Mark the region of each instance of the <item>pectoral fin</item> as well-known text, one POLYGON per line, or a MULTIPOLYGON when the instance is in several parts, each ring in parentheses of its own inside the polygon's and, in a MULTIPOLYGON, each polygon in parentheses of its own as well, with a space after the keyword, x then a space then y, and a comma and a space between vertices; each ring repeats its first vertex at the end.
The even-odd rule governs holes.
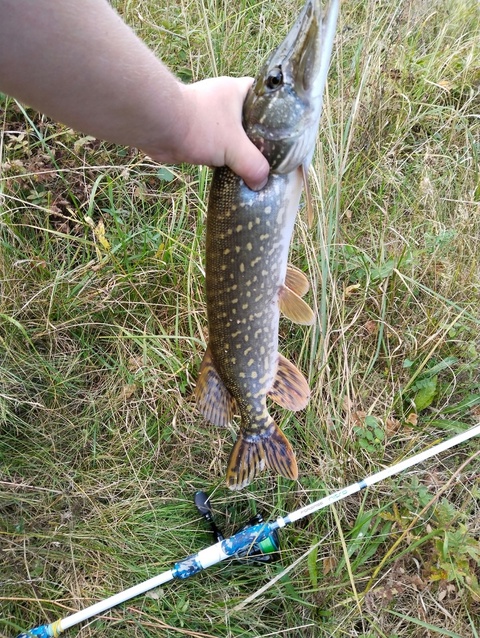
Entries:
POLYGON ((268 394, 269 398, 282 407, 292 411, 297 411, 305 408, 308 403, 310 396, 310 389, 306 380, 296 366, 280 354, 279 355, 277 373, 274 383, 268 394))
POLYGON ((300 297, 303 297, 308 291, 310 287, 309 282, 307 278, 301 270, 292 265, 287 266, 285 281, 285 286, 294 292, 300 297))
POLYGON ((310 325, 314 323, 314 314, 312 310, 304 300, 297 294, 287 286, 282 286, 280 290, 279 301, 280 310, 285 316, 295 323, 306 325, 310 325))
POLYGON ((235 406, 235 401, 226 388, 219 376, 212 359, 210 347, 207 347, 200 369, 199 375, 195 389, 195 396, 198 409, 205 418, 214 425, 224 427, 228 426, 232 419, 235 406))

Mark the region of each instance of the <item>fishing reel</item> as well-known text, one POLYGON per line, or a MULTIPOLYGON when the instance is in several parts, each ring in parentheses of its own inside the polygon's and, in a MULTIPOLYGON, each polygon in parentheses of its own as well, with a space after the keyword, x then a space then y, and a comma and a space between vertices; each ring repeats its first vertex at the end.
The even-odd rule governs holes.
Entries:
MULTIPOLYGON (((240 562, 251 561, 261 563, 269 563, 273 562, 279 558, 279 543, 278 530, 273 530, 268 536, 259 542, 252 543, 247 549, 239 551, 235 556, 240 562)), ((207 522, 217 542, 225 540, 225 536, 216 524, 214 520, 208 495, 202 491, 197 491, 194 497, 194 503, 198 511, 207 522)), ((248 523, 237 530, 234 535, 256 525, 262 524, 264 520, 260 513, 256 513, 248 522, 248 523)))

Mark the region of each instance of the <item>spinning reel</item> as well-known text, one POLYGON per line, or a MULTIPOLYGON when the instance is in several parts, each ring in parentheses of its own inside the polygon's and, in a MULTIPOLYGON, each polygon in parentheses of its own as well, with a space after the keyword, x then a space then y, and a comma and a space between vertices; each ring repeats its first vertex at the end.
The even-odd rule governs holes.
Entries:
MULTIPOLYGON (((242 562, 246 560, 261 563, 269 563, 279 559, 279 543, 278 530, 275 529, 264 539, 254 543, 236 553, 235 557, 242 562)), ((199 512, 207 522, 217 542, 224 541, 225 537, 214 521, 209 498, 206 493, 202 491, 197 491, 194 497, 194 504, 199 512)), ((262 524, 264 520, 261 514, 257 513, 243 526, 234 533, 236 534, 256 525, 262 524)))

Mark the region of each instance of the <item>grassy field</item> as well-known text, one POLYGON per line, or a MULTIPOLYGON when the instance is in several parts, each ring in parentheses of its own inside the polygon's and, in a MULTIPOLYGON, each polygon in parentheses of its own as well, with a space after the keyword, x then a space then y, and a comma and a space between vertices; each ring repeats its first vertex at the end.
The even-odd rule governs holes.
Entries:
MULTIPOLYGON (((174 562, 212 543, 212 536, 193 508, 193 493, 200 488, 211 493, 217 521, 230 535, 257 510, 268 520, 292 510, 480 422, 480 12, 477 0, 352 0, 343 4, 311 182, 318 216, 310 231, 301 212, 294 236, 291 260, 309 274, 318 321, 309 329, 281 322, 281 351, 308 375, 313 396, 307 410, 294 415, 279 409, 274 413, 296 450, 301 477, 296 484, 267 474, 242 493, 232 493, 224 486, 224 471, 235 433, 210 427, 196 413, 192 393, 205 346, 204 243, 209 170, 190 166, 158 166, 134 150, 114 147, 71 131, 5 97, 0 97, 0 630, 2 637, 64 616, 171 567, 174 562)), ((478 439, 282 531, 280 561, 267 566, 222 564, 188 581, 169 584, 68 632, 86 638, 141 637, 264 638, 276 636, 391 638, 444 636, 466 638, 480 636, 480 461, 478 439)), ((118 0, 116 7, 138 33, 186 82, 217 74, 255 75, 266 54, 282 39, 301 7, 301 2, 186 0, 165 2, 118 0)))

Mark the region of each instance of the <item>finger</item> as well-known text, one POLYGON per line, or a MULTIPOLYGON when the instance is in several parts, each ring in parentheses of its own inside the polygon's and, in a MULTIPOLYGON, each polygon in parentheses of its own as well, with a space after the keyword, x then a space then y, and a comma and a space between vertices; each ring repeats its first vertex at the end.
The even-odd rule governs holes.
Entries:
MULTIPOLYGON (((236 136, 232 136, 232 140, 226 160, 227 165, 244 180, 248 187, 254 190, 259 190, 263 188, 267 182, 270 169, 268 162, 258 149, 256 148, 246 135, 243 128, 239 129, 236 136)), ((253 78, 249 77, 243 77, 236 80, 242 94, 242 103, 243 103, 253 82, 253 78)))
POLYGON ((235 150, 231 157, 227 157, 226 162, 230 169, 242 178, 250 189, 255 190, 261 190, 267 183, 270 167, 267 160, 248 138, 244 133, 238 143, 232 145, 235 150))

